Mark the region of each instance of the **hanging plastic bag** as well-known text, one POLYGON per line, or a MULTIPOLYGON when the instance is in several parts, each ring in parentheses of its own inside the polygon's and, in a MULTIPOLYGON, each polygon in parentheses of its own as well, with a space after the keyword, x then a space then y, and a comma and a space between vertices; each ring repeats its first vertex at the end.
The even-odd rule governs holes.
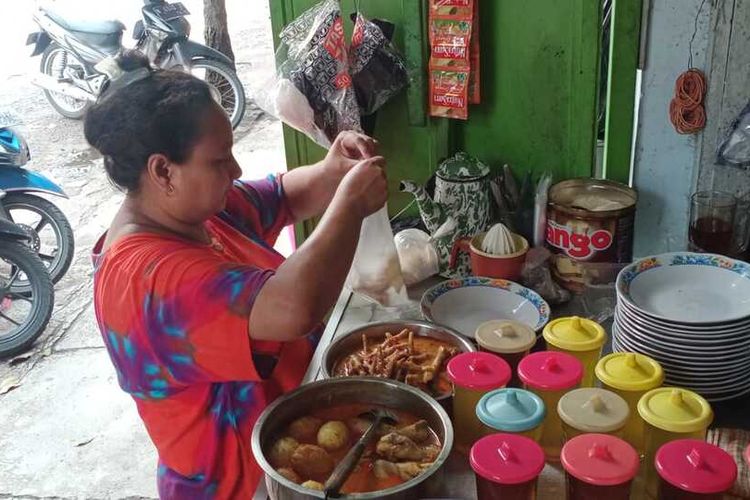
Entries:
POLYGON ((744 168, 750 167, 750 102, 742 111, 732 124, 731 131, 719 147, 717 153, 717 162, 718 164, 744 168))
POLYGON ((439 257, 431 237, 425 232, 415 228, 410 228, 399 232, 395 235, 394 240, 404 281, 407 286, 419 283, 439 273, 439 257))
POLYGON ((350 70, 361 114, 365 116, 375 112, 406 87, 410 84, 405 61, 378 24, 365 18, 362 14, 357 14, 350 50, 350 70))
POLYGON ((364 219, 352 267, 347 280, 347 286, 353 290, 386 307, 400 306, 408 303, 408 297, 402 274, 398 255, 394 242, 394 237, 388 217, 387 207, 383 207, 381 210, 364 219))
POLYGON ((281 41, 277 54, 277 72, 257 97, 257 103, 262 109, 303 133, 322 146, 329 147, 337 135, 344 130, 361 130, 359 111, 348 67, 348 61, 342 17, 338 0, 325 0, 306 11, 283 29, 279 36, 281 41))

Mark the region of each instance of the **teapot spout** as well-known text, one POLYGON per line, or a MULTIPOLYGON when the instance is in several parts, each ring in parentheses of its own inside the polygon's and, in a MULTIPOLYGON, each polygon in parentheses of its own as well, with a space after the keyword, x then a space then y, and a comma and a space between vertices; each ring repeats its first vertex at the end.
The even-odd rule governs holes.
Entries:
POLYGON ((443 211, 441 207, 430 198, 425 188, 411 181, 405 180, 400 182, 400 191, 413 194, 415 198, 423 221, 429 233, 432 234, 439 228, 443 221, 443 211))

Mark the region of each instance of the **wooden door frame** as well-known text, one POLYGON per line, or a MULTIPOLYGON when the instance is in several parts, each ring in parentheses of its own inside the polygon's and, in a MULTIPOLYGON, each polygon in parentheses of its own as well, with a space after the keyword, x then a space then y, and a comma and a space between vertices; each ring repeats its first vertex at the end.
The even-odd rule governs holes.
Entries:
POLYGON ((603 168, 603 176, 607 179, 629 184, 631 177, 632 155, 635 130, 636 84, 642 46, 642 20, 647 23, 649 0, 613 0, 611 28, 608 79, 607 90, 603 168))

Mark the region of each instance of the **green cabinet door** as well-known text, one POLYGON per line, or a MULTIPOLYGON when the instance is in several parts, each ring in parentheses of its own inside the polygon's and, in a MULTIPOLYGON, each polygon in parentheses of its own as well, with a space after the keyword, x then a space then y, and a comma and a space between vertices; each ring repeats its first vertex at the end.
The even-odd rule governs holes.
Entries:
MULTIPOLYGON (((413 81, 409 90, 379 111, 375 134, 388 158, 388 173, 391 185, 391 213, 399 210, 411 201, 411 197, 398 192, 398 182, 405 178, 424 182, 448 153, 464 150, 495 166, 510 162, 517 172, 551 170, 557 179, 593 175, 596 137, 596 109, 599 74, 601 0, 480 0, 482 76, 482 104, 471 107, 469 122, 427 118, 427 65, 428 59, 427 0, 358 0, 365 16, 387 19, 397 25, 394 42, 403 51, 412 70, 413 81)), ((290 169, 319 160, 325 152, 299 133, 285 127, 284 134, 287 162, 290 169)), ((270 0, 275 38, 285 25, 314 4, 317 0, 270 0)), ((355 10, 355 0, 343 0, 342 4, 347 30, 351 34, 349 14, 355 10)), ((299 235, 310 232, 309 224, 299 235)))
POLYGON ((480 0, 481 34, 482 104, 471 108, 468 123, 452 123, 451 138, 452 146, 478 156, 493 165, 509 162, 516 172, 530 170, 537 173, 549 169, 558 178, 593 175, 596 132, 596 110, 600 46, 601 0, 480 0))

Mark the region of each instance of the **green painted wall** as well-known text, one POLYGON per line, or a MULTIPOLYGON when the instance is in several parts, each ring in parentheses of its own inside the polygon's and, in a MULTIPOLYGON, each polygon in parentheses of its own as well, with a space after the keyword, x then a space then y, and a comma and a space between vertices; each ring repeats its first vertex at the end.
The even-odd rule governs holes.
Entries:
POLYGON ((483 104, 471 109, 469 122, 454 125, 454 146, 471 152, 494 164, 509 162, 517 172, 530 169, 535 172, 553 170, 557 178, 592 175, 594 166, 596 104, 599 56, 600 4, 599 0, 483 0, 481 4, 482 70, 483 104))

